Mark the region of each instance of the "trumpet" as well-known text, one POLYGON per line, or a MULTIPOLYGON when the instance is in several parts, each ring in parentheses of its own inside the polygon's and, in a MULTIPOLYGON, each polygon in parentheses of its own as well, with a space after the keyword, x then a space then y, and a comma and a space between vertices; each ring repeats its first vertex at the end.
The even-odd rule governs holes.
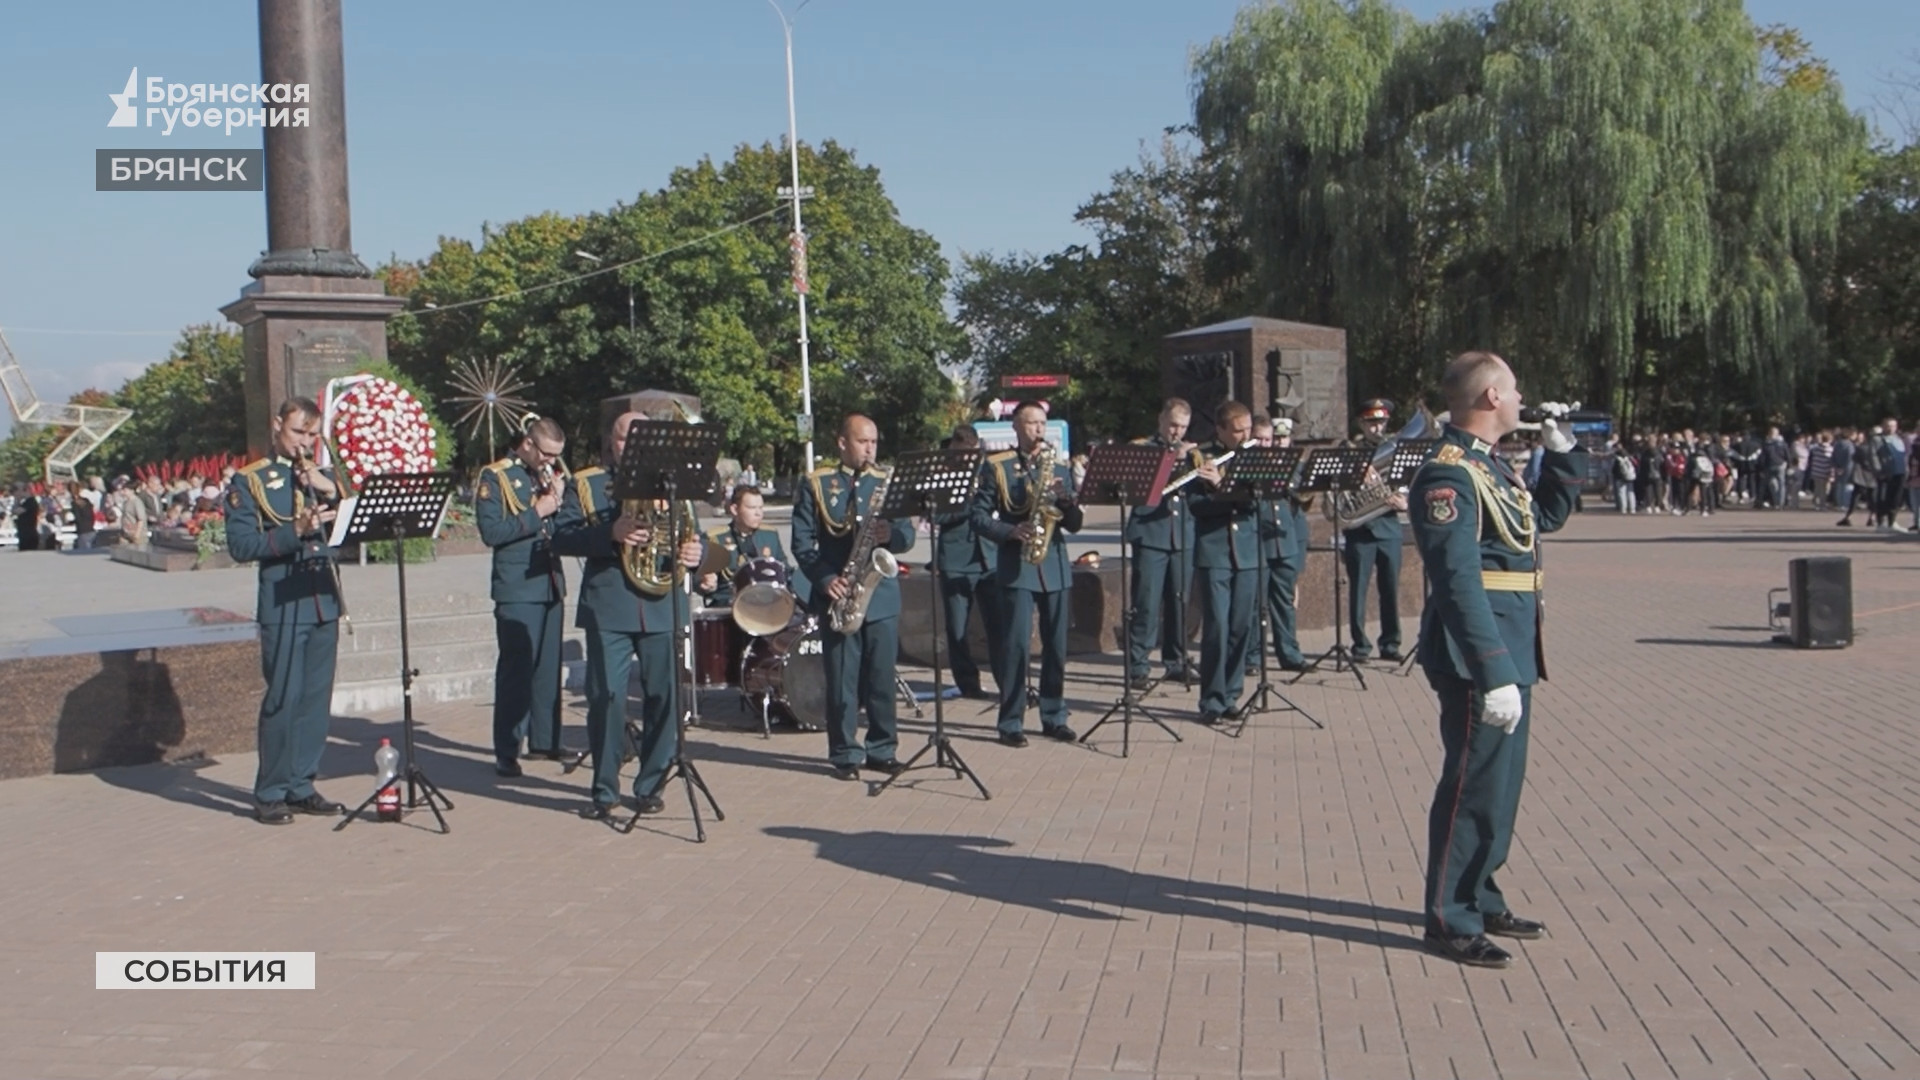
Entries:
POLYGON ((1161 497, 1165 498, 1199 477, 1200 469, 1206 465, 1217 467, 1227 463, 1236 456, 1238 450, 1231 450, 1209 461, 1202 455, 1195 455, 1200 458, 1200 463, 1191 467, 1170 482, 1162 489, 1161 497))

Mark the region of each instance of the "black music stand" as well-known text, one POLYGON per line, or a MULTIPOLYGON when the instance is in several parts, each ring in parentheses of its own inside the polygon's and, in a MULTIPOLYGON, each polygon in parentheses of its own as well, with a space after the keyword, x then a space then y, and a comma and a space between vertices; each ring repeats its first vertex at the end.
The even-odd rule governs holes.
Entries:
MULTIPOLYGON (((682 516, 672 510, 680 500, 701 500, 712 496, 717 480, 716 468, 724 437, 717 427, 672 421, 634 420, 629 429, 622 456, 615 466, 609 493, 616 504, 632 499, 665 501, 673 535, 669 545, 677 564, 679 547, 690 538, 682 533, 682 516)), ((680 586, 678 570, 670 587, 676 671, 674 676, 668 730, 661 736, 674 738, 674 755, 655 792, 640 793, 639 800, 663 790, 677 778, 683 782, 696 830, 696 842, 705 843, 706 835, 698 798, 704 795, 717 821, 724 821, 724 812, 684 750, 692 712, 683 712, 681 680, 677 669, 691 642, 691 603, 680 586)), ((625 722, 628 738, 636 748, 643 745, 644 715, 638 725, 631 717, 625 722)), ((637 805, 633 816, 622 827, 623 834, 632 832, 643 812, 637 805)), ((625 686, 613 692, 625 694, 625 686)))
MULTIPOLYGON (((454 805, 423 772, 416 759, 412 685, 419 672, 411 666, 404 542, 408 537, 437 535, 454 485, 452 472, 429 473, 380 475, 367 478, 353 500, 344 529, 336 527, 333 539, 340 543, 391 540, 395 543, 400 637, 400 674, 403 693, 401 769, 407 789, 402 811, 417 809, 424 803, 437 819, 442 835, 451 831, 438 803, 443 802, 449 811, 454 805)), ((377 801, 381 791, 393 781, 379 782, 367 797, 333 828, 340 832, 377 801)))
POLYGON ((1080 494, 1081 505, 1118 505, 1121 510, 1121 572, 1120 593, 1123 599, 1122 640, 1123 682, 1120 697, 1079 739, 1085 745, 1098 729, 1118 714, 1122 724, 1122 757, 1130 756, 1130 732, 1136 711, 1179 742, 1184 739, 1149 707, 1136 702, 1131 671, 1131 627, 1134 610, 1130 584, 1130 560, 1126 532, 1132 508, 1158 506, 1176 458, 1172 450, 1152 444, 1107 444, 1092 448, 1080 494))
POLYGON ((938 567, 941 528, 938 518, 951 515, 970 504, 984 455, 978 448, 949 448, 906 453, 896 461, 878 519, 895 520, 917 514, 928 520, 932 533, 933 558, 929 575, 934 604, 931 628, 934 683, 934 726, 928 742, 886 780, 869 788, 869 795, 876 796, 889 789, 896 779, 917 768, 950 769, 956 778, 969 778, 985 799, 992 799, 989 790, 958 754, 944 728, 944 690, 941 645, 945 633, 944 601, 938 567), (935 759, 925 765, 917 764, 931 749, 935 759))
MULTIPOLYGON (((1222 479, 1223 498, 1249 496, 1258 502, 1276 502, 1290 495, 1303 451, 1300 447, 1245 446, 1228 465, 1222 479)), ((1268 602, 1269 570, 1265 524, 1256 511, 1256 521, 1259 526, 1257 610, 1259 627, 1260 681, 1254 691, 1238 709, 1238 724, 1227 733, 1236 739, 1243 733, 1252 714, 1275 709, 1270 700, 1277 697, 1281 703, 1280 710, 1298 712, 1317 728, 1324 729, 1324 724, 1277 689, 1270 680, 1269 659, 1271 635, 1270 606, 1268 602)))
MULTIPOLYGON (((1426 439, 1404 440, 1397 443, 1393 454, 1385 468, 1383 480, 1394 490, 1403 490, 1409 487, 1413 476, 1424 463, 1440 439, 1426 439)), ((1422 571, 1423 613, 1421 623, 1416 624, 1416 636, 1412 647, 1407 649, 1395 673, 1403 677, 1409 675, 1418 657, 1422 634, 1418 626, 1424 623, 1425 599, 1431 591, 1422 571)))
POLYGON ((1308 674, 1319 670, 1329 659, 1333 661, 1333 671, 1351 673, 1359 682, 1362 689, 1367 689, 1365 677, 1344 636, 1346 613, 1343 602, 1344 564, 1343 560, 1344 526, 1339 514, 1338 493, 1361 490, 1371 466, 1374 450, 1364 447, 1325 447, 1315 451, 1305 460, 1298 491, 1326 493, 1334 512, 1332 542, 1333 564, 1333 618, 1336 640, 1334 646, 1311 661, 1288 682, 1297 683, 1308 674))

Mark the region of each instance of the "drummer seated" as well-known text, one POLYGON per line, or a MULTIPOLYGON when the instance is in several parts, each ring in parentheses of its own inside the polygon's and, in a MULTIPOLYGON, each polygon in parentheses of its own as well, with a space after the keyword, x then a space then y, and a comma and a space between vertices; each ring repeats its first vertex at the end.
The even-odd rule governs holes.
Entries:
MULTIPOLYGON (((765 514, 764 498, 759 488, 739 485, 730 493, 727 506, 731 521, 727 527, 710 533, 708 539, 729 553, 728 567, 724 573, 711 573, 702 576, 697 583, 697 590, 711 606, 731 606, 734 598, 733 575, 755 559, 770 559, 791 570, 791 566, 777 532, 762 527, 765 514)), ((809 600, 810 584, 804 576, 788 573, 788 584, 795 592, 799 607, 804 611, 809 600)))

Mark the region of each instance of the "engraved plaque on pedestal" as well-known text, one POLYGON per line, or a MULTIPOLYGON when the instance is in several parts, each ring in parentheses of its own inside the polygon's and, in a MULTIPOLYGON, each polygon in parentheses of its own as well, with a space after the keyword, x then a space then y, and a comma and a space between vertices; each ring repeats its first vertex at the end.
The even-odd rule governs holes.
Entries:
POLYGON ((365 340, 350 330, 301 330, 285 346, 285 385, 292 396, 305 397, 324 405, 324 392, 328 381, 357 373, 370 359, 374 351, 365 340))

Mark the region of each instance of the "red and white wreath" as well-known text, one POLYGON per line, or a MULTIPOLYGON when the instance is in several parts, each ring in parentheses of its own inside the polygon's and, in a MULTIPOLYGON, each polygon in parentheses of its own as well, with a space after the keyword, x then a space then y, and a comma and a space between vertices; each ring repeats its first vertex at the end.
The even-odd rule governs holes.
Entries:
POLYGON ((383 474, 428 472, 436 469, 436 433, 426 408, 404 388, 384 378, 365 376, 345 381, 345 389, 332 398, 328 410, 327 431, 355 488, 369 477, 383 474))

